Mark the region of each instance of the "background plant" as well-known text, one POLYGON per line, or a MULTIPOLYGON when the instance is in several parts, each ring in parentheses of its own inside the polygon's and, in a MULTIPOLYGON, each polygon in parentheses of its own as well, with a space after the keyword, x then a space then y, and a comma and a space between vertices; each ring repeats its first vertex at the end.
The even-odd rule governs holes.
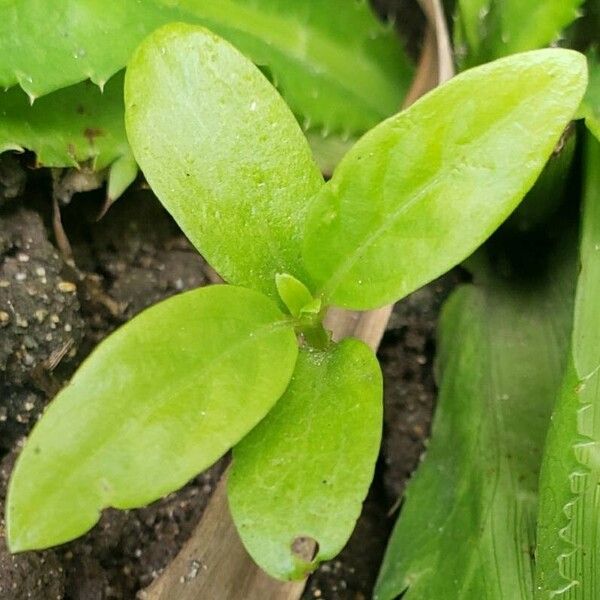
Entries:
POLYGON ((115 200, 136 176, 137 169, 124 132, 121 72, 139 41, 159 25, 173 21, 202 23, 232 42, 267 73, 311 136, 327 167, 347 149, 346 139, 358 136, 398 109, 412 77, 413 69, 390 25, 380 23, 366 1, 325 0, 305 2, 262 0, 200 0, 128 2, 122 3, 91 0, 56 2, 46 19, 39 16, 48 12, 40 0, 10 0, 3 3, 3 18, 0 27, 0 85, 13 88, 0 96, 0 151, 25 148, 35 151, 39 164, 55 167, 76 166, 89 161, 96 170, 108 169, 108 199, 115 200), (31 108, 19 87, 30 97, 31 108), (320 138, 330 138, 325 148, 320 138), (90 79, 99 89, 85 82, 90 79))

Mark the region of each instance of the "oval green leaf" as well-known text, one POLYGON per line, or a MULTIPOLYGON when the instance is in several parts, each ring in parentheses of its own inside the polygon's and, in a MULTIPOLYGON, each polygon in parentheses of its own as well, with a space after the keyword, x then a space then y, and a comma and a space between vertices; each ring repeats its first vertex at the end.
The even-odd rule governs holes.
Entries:
POLYGON ((586 87, 586 64, 583 55, 569 50, 547 49, 513 56, 467 71, 424 97, 407 110, 377 126, 355 145, 313 201, 308 219, 304 251, 305 264, 325 303, 353 309, 372 309, 397 300, 448 270, 475 250, 514 209, 537 178, 569 120, 575 112, 586 87))
POLYGON ((362 341, 347 339, 324 352, 301 351, 289 388, 266 418, 234 448, 234 462, 228 485, 230 509, 244 545, 255 561, 270 575, 285 580, 301 578, 323 561, 334 557, 346 543, 358 517, 372 477, 380 443, 382 422, 382 380, 380 368, 372 351, 362 341), (313 550, 312 541, 317 543, 313 556, 301 550, 313 550))
POLYGON ((12 551, 47 547, 73 539, 94 525, 104 507, 129 508, 141 506, 177 489, 196 474, 211 465, 264 417, 286 388, 293 371, 298 349, 293 329, 272 301, 257 292, 229 286, 215 286, 178 295, 146 310, 106 339, 84 363, 68 386, 56 397, 30 436, 12 475, 7 502, 8 542, 12 551))
POLYGON ((301 262, 301 236, 307 201, 324 184, 309 147, 291 111, 259 69, 228 43, 203 28, 174 23, 155 32, 137 50, 128 67, 125 86, 126 126, 135 157, 154 191, 196 247, 228 282, 258 289, 276 298, 275 274, 285 272, 306 281, 301 262))

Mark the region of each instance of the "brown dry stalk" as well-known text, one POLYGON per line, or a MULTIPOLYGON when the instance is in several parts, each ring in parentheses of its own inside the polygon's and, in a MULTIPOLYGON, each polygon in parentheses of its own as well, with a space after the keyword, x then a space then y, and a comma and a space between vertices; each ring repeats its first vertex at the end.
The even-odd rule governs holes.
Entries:
MULTIPOLYGON (((303 592, 306 581, 284 583, 271 578, 256 565, 245 551, 229 512, 226 493, 226 483, 227 471, 218 484, 202 517, 188 541, 177 556, 151 586, 138 594, 142 600, 298 600, 303 592)), ((426 92, 454 75, 450 42, 440 0, 419 0, 428 22, 423 48, 414 80, 404 104, 408 106, 426 92)), ((376 310, 364 312, 353 312, 336 309, 330 310, 325 322, 336 340, 350 336, 361 339, 375 350, 379 345, 393 306, 387 306, 376 310)))

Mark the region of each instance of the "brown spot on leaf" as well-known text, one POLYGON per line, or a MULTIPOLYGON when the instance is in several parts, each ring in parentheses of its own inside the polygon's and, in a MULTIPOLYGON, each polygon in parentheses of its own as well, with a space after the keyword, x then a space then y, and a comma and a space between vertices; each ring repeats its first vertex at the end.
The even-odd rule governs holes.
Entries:
POLYGON ((104 135, 104 131, 102 129, 98 128, 93 128, 89 127, 84 130, 84 135, 88 140, 92 144, 97 136, 98 137, 104 135))
POLYGON ((291 543, 291 551, 296 557, 308 563, 312 562, 315 558, 319 550, 319 545, 313 538, 306 536, 299 536, 291 543))

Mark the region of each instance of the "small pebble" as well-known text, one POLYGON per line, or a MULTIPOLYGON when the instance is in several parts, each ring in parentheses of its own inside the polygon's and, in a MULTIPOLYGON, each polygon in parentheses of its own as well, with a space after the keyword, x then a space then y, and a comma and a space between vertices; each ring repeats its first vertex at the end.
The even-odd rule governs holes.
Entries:
POLYGON ((48 314, 48 311, 47 311, 43 309, 39 309, 35 311, 34 315, 36 319, 39 323, 42 323, 48 314))
POLYGON ((5 311, 0 311, 0 326, 4 327, 5 326, 9 323, 10 319, 10 315, 5 311))
POLYGON ((27 278, 27 274, 24 272, 17 272, 15 275, 15 280, 21 282, 26 280, 27 278))
POLYGON ((67 281, 60 281, 57 286, 59 291, 63 293, 74 293, 76 290, 76 286, 74 283, 67 281))

